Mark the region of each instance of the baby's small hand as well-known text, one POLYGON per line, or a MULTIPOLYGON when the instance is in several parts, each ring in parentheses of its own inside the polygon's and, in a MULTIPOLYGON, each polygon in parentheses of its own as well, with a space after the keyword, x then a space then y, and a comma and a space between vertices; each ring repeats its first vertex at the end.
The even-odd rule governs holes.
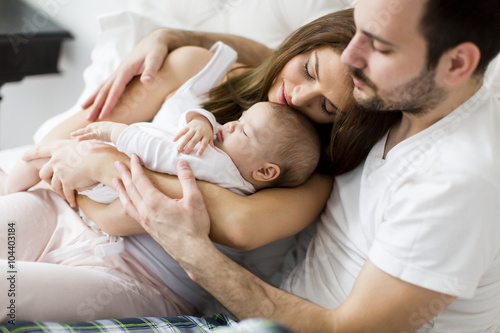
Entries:
POLYGON ((104 122, 95 122, 90 124, 85 127, 71 133, 71 136, 75 138, 79 141, 90 140, 94 139, 106 142, 111 142, 111 136, 114 128, 124 124, 113 123, 115 122, 102 121, 104 122))
POLYGON ((174 142, 182 138, 179 142, 178 147, 179 152, 182 152, 188 155, 198 143, 200 143, 198 151, 196 156, 200 156, 205 152, 207 145, 214 147, 213 138, 213 129, 211 123, 204 117, 200 115, 196 115, 181 131, 174 137, 174 142))

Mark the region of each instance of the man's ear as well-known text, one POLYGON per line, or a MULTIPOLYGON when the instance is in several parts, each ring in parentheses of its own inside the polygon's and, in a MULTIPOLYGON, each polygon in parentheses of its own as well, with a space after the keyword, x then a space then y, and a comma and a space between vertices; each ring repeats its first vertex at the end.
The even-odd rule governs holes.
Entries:
POLYGON ((473 43, 469 42, 465 42, 460 44, 448 51, 443 55, 444 67, 443 79, 449 86, 454 86, 466 80, 471 77, 476 69, 481 57, 481 53, 478 47, 473 43))
POLYGON ((266 162, 266 163, 256 170, 255 169, 252 173, 252 177, 257 181, 264 182, 269 182, 277 178, 280 174, 280 168, 278 165, 271 163, 266 162))

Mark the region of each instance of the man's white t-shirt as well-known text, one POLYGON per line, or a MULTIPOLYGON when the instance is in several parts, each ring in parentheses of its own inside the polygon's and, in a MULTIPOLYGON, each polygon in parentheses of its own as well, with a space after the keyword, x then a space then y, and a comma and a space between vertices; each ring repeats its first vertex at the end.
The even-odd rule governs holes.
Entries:
POLYGON ((380 269, 389 274, 410 283, 448 295, 458 296, 456 300, 445 309, 443 300, 436 300, 431 306, 444 310, 427 324, 417 312, 408 319, 424 326, 418 332, 493 332, 500 324, 500 104, 484 86, 474 96, 446 117, 425 130, 398 144, 383 158, 386 137, 379 141, 372 149, 364 164, 351 172, 337 177, 333 192, 319 221, 316 234, 307 250, 305 259, 291 274, 283 286, 286 290, 328 308, 336 308, 347 298, 361 269, 368 258, 380 269))

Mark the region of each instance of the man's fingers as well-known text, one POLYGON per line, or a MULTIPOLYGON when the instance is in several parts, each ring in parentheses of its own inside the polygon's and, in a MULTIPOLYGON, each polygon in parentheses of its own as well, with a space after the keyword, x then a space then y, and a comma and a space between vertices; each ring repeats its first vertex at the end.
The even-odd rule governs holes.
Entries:
POLYGON ((131 172, 125 164, 121 162, 116 162, 115 164, 115 168, 116 168, 120 175, 121 180, 125 190, 128 194, 129 198, 134 202, 138 202, 142 200, 142 197, 135 187, 135 185, 132 180, 132 177, 131 172))
MULTIPOLYGON (((165 60, 165 56, 155 56, 153 52, 145 57, 144 64, 144 70, 141 76, 141 82, 145 84, 149 84, 153 83, 155 78, 159 71, 165 60)), ((166 50, 164 51, 165 55, 166 55, 166 50)))
POLYGON ((113 181, 115 188, 118 193, 120 201, 125 210, 126 213, 134 219, 139 222, 141 222, 141 217, 133 201, 130 199, 122 181, 119 179, 114 178, 113 181))
POLYGON ((131 171, 132 181, 135 186, 135 188, 142 198, 151 198, 155 195, 160 191, 155 187, 153 185, 149 179, 144 173, 141 163, 137 155, 133 154, 131 157, 131 171))
POLYGON ((102 120, 109 116, 112 110, 116 105, 120 97, 123 93, 127 84, 131 81, 135 74, 126 72, 126 73, 118 75, 114 80, 109 90, 103 107, 99 116, 99 119, 102 120))
POLYGON ((180 181, 182 189, 183 196, 183 200, 187 201, 188 205, 190 206, 192 205, 203 204, 203 199, 200 191, 198 187, 193 173, 187 161, 183 160, 178 162, 177 168, 178 172, 178 177, 180 181))
POLYGON ((92 105, 96 98, 100 88, 99 86, 99 89, 94 92, 82 105, 82 109, 85 109, 92 105))
POLYGON ((90 111, 88 115, 87 116, 87 120, 92 121, 96 120, 100 113, 104 104, 107 95, 108 95, 111 84, 115 78, 111 77, 102 84, 98 91, 93 103, 90 111))

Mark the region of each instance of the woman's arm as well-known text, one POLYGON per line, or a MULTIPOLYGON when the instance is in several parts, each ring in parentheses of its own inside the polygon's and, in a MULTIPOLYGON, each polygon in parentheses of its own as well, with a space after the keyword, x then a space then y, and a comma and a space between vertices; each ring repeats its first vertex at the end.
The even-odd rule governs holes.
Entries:
MULTIPOLYGON (((126 90, 109 119, 116 122, 129 124, 136 122, 152 120, 168 95, 172 94, 178 87, 205 67, 213 55, 210 51, 196 47, 183 47, 171 53, 161 69, 153 84, 146 86, 136 78, 128 85, 126 90)), ((83 202, 82 208, 87 215, 92 216, 98 224, 102 220, 101 228, 111 234, 128 234, 132 230, 118 218, 121 212, 118 206, 116 212, 113 204, 111 207, 87 204, 83 202), (109 220, 109 216, 115 216, 116 224, 109 220), (116 229, 121 226, 125 226, 124 230, 116 229), (109 226, 104 225, 109 221, 109 226)), ((84 112, 79 112, 56 127, 42 140, 46 142, 69 138, 71 132, 84 127, 91 123, 87 119, 87 114, 91 111, 88 109, 84 112)), ((75 150, 69 147, 78 147, 69 145, 63 149, 71 149, 65 152, 72 160, 84 162, 91 161, 95 163, 96 159, 87 154, 85 146, 79 144, 80 150, 75 150), (83 154, 87 156, 78 156, 83 154)), ((72 197, 73 188, 65 194, 70 203, 75 204, 72 197)), ((97 183, 87 181, 86 186, 97 183)), ((77 172, 72 169, 66 172, 73 173, 77 172)), ((55 185, 61 185, 56 179, 55 185)), ((49 172, 47 179, 52 176, 49 172)))
POLYGON ((103 83, 96 93, 89 98, 84 104, 84 108, 92 106, 91 112, 87 115, 90 120, 107 118, 116 104, 119 100, 127 85, 134 76, 141 75, 141 80, 144 84, 148 85, 156 79, 159 70, 170 52, 180 47, 190 45, 209 49, 216 41, 221 41, 227 44, 238 52, 238 62, 254 67, 261 63, 272 54, 273 50, 255 41, 235 35, 166 29, 155 30, 138 43, 134 50, 129 54, 110 78, 103 83))
MULTIPOLYGON (((212 224, 210 234, 212 240, 237 249, 250 250, 297 233, 311 223, 322 210, 331 192, 332 178, 316 174, 302 186, 293 189, 283 188, 265 189, 246 197, 235 194, 228 190, 207 182, 199 181, 198 184, 205 200, 212 224)), ((66 197, 73 195, 73 190, 99 183, 114 187, 113 179, 121 177, 115 166, 117 161, 124 163, 119 167, 130 166, 130 158, 113 147, 97 141, 89 141, 77 142, 71 141, 61 148, 54 142, 55 151, 47 144, 27 153, 26 158, 31 159, 51 157, 40 173, 42 179, 52 179, 53 188, 59 194, 66 197), (68 163, 68 156, 71 156, 73 163, 68 163)), ((144 169, 147 176, 157 188, 171 197, 178 198, 182 197, 182 191, 177 177, 157 173, 144 169)), ((115 214, 122 214, 122 209, 118 208, 115 214)), ((114 212, 106 212, 107 216, 112 216, 114 212)), ((90 216, 94 213, 83 210, 90 216)))
MULTIPOLYGON (((238 195, 228 190, 207 182, 198 181, 198 185, 203 195, 210 217, 211 223, 210 236, 213 241, 238 249, 249 250, 292 235, 300 231, 313 222, 323 209, 330 194, 333 181, 331 177, 315 174, 304 184, 296 188, 277 188, 265 189, 246 197, 238 195)), ((114 165, 114 161, 120 161, 129 166, 131 161, 127 156, 115 150, 111 147, 100 147, 92 154, 96 154, 101 162, 91 170, 92 177, 100 182, 113 186, 113 178, 118 178, 119 174, 114 165)), ((176 176, 171 176, 144 169, 145 174, 160 191, 174 198, 180 198, 182 194, 180 184, 176 176)))
POLYGON ((109 204, 102 204, 94 201, 83 195, 77 195, 77 202, 79 206, 94 223, 102 230, 108 234, 118 236, 127 236, 145 233, 145 232, 141 225, 124 211, 123 207, 118 199, 109 204))

